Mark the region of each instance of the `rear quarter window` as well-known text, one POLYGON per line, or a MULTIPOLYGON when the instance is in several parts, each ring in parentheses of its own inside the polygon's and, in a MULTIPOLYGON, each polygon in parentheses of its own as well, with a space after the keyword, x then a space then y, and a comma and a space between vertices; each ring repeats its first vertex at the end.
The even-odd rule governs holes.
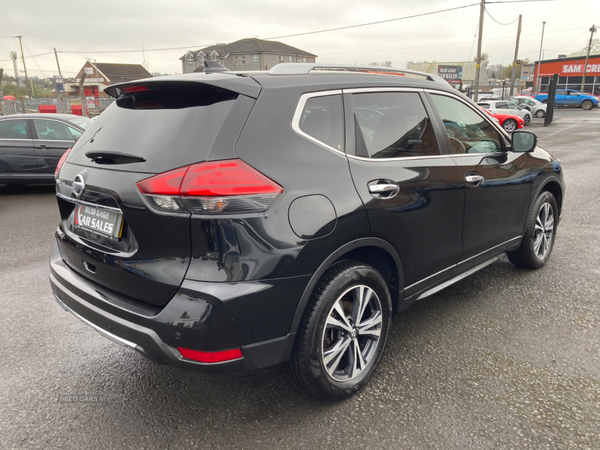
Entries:
POLYGON ((330 147, 338 151, 343 151, 343 141, 344 137, 343 120, 343 112, 341 95, 330 95, 309 98, 305 104, 298 124, 301 131, 313 139, 330 147))
POLYGON ((0 138, 5 139, 27 139, 27 134, 26 119, 17 119, 15 120, 8 120, 0 121, 0 138))

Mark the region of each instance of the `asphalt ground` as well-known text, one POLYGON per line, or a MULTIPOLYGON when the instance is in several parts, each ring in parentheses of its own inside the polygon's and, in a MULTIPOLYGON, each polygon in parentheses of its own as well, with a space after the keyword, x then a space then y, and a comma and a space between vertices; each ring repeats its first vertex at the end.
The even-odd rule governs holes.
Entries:
POLYGON ((223 375, 205 375, 158 365, 105 339, 55 304, 48 283, 48 259, 58 218, 53 187, 0 187, 0 449, 153 449, 176 448, 239 449, 553 449, 600 449, 600 226, 600 109, 591 111, 557 110, 553 125, 543 128, 537 118, 529 129, 539 135, 539 144, 561 159, 568 188, 553 255, 546 267, 538 271, 517 270, 505 258, 396 316, 384 359, 371 384, 353 398, 340 403, 325 404, 307 398, 280 367, 223 375))

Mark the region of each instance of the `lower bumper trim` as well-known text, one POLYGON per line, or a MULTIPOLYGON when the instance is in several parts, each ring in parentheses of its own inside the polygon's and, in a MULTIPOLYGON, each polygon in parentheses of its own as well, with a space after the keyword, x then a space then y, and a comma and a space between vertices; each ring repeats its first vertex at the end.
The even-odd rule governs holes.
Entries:
POLYGON ((136 349, 137 345, 133 343, 115 335, 99 327, 75 312, 64 303, 60 299, 54 292, 53 294, 55 299, 59 306, 66 311, 72 314, 84 323, 92 328, 104 337, 120 345, 136 349))

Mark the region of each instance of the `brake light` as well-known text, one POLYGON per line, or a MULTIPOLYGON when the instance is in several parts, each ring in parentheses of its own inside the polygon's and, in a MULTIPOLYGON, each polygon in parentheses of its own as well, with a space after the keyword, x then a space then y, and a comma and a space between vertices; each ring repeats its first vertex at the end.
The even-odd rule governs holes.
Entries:
POLYGON ((72 149, 73 148, 68 148, 59 160, 56 167, 55 172, 55 178, 58 178, 59 176, 59 172, 69 154, 72 149))
POLYGON ((142 92, 149 91, 149 90, 148 86, 144 85, 138 85, 134 86, 127 86, 119 88, 124 92, 127 93, 138 92, 142 92))
POLYGON ((283 191, 282 187, 241 160, 240 159, 201 163, 173 170, 138 182, 138 188, 153 207, 159 210, 173 212, 189 212, 198 214, 260 212, 267 210, 275 200, 283 191))
POLYGON ((218 363, 242 358, 242 353, 240 348, 230 350, 211 352, 207 352, 176 347, 184 358, 205 363, 218 363))

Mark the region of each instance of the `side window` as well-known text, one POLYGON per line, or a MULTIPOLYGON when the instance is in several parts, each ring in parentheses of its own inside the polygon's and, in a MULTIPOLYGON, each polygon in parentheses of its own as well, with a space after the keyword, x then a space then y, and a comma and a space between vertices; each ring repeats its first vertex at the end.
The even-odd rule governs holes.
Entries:
POLYGON ((506 103, 504 102, 500 102, 496 103, 496 108, 499 109, 508 109, 508 107, 506 103))
POLYGON ((333 95, 329 96, 321 96, 308 99, 304 107, 300 120, 299 126, 302 131, 313 138, 339 151, 343 151, 344 130, 343 125, 343 112, 341 95, 333 95))
POLYGON ((418 93, 398 92, 391 93, 362 93, 353 95, 353 102, 356 142, 356 155, 371 158, 399 158, 404 157, 440 155, 439 149, 431 123, 418 93))
POLYGON ((502 139, 498 131, 486 120, 465 104, 456 99, 447 96, 432 94, 431 98, 442 119, 451 142, 453 153, 457 154, 470 153, 490 153, 502 151, 502 139))
POLYGON ((0 138, 5 139, 27 139, 27 128, 25 119, 19 119, 15 120, 8 120, 0 121, 0 138))
POLYGON ((508 109, 515 110, 520 110, 520 109, 516 104, 512 103, 507 103, 507 105, 508 109))
POLYGON ((79 137, 84 133, 80 131, 79 130, 69 126, 67 126, 68 129, 71 135, 73 140, 79 137))
POLYGON ((66 125, 60 122, 52 120, 34 119, 34 126, 37 133, 38 139, 43 140, 73 140, 73 136, 69 131, 66 125))

